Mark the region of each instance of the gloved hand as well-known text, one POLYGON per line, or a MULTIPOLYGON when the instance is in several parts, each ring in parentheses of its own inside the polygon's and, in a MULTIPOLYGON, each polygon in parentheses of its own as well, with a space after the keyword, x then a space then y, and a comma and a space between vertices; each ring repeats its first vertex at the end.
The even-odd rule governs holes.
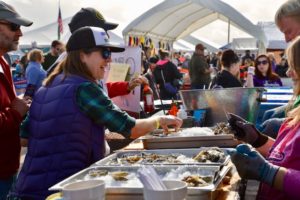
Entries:
POLYGON ((228 121, 230 125, 234 132, 236 138, 250 144, 254 147, 256 148, 261 146, 265 144, 268 140, 268 136, 265 135, 261 133, 257 130, 253 124, 248 122, 239 116, 236 115, 232 113, 228 113, 229 119, 228 121))
POLYGON ((278 133, 281 126, 286 118, 272 118, 263 122, 257 129, 266 135, 267 135, 275 139, 276 139, 278 133))
POLYGON ((264 182, 271 186, 273 185, 273 182, 279 168, 279 167, 270 163, 260 154, 250 146, 245 144, 240 144, 233 150, 229 150, 227 151, 230 156, 232 161, 235 165, 240 176, 245 179, 253 179, 264 182))

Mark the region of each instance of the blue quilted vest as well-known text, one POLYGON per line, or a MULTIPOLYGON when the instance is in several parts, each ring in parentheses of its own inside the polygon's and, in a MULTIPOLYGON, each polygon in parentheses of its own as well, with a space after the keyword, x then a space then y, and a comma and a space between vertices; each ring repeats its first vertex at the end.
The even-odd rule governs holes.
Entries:
POLYGON ((49 192, 48 188, 77 172, 89 166, 96 161, 104 157, 104 127, 94 124, 87 116, 80 112, 75 100, 75 94, 76 90, 81 83, 89 81, 78 76, 70 76, 62 81, 62 75, 58 75, 50 86, 46 87, 41 87, 37 92, 30 109, 30 136, 28 150, 23 166, 18 178, 15 188, 13 192, 13 196, 23 197, 36 200, 44 199, 54 191, 49 192))

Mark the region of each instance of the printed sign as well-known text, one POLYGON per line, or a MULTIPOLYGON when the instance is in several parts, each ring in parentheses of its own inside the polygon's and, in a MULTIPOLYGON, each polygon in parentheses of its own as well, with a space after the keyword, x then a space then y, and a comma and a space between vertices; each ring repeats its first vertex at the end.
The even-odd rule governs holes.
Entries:
POLYGON ((129 64, 117 63, 111 63, 110 66, 110 68, 107 79, 106 81, 108 82, 125 81, 126 79, 127 74, 130 67, 130 65, 129 64))
MULTIPOLYGON (((131 80, 137 74, 141 74, 141 48, 137 47, 126 47, 125 51, 121 53, 113 53, 112 56, 112 62, 110 67, 105 76, 105 81, 112 80, 108 78, 114 75, 110 75, 112 69, 112 73, 115 73, 113 67, 114 69, 115 63, 123 64, 122 65, 118 65, 118 67, 125 67, 125 69, 121 71, 126 71, 127 70, 127 77, 124 79, 127 81, 131 80), (126 69, 128 66, 129 68, 126 69)), ((139 113, 140 111, 140 96, 141 90, 140 86, 137 86, 132 92, 127 95, 121 96, 116 97, 112 99, 114 103, 120 107, 123 110, 139 113)), ((124 74, 122 72, 122 74, 122 79, 124 74)), ((120 78, 121 78, 120 76, 114 76, 120 78)), ((121 72, 117 69, 118 73, 121 72)))

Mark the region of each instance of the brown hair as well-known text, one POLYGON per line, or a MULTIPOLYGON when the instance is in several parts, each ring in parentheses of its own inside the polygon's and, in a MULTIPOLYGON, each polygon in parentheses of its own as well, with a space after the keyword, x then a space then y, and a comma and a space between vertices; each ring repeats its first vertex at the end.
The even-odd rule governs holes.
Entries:
POLYGON ((31 61, 37 62, 42 60, 43 55, 43 51, 39 49, 35 49, 31 50, 28 54, 28 60, 31 61))
POLYGON ((60 45, 64 45, 63 42, 62 42, 58 40, 53 40, 51 44, 51 47, 55 48, 56 46, 60 45))
POLYGON ((68 52, 67 57, 60 63, 58 65, 55 69, 43 83, 45 86, 49 86, 52 82, 56 76, 62 73, 64 74, 64 78, 68 76, 69 75, 77 75, 85 78, 94 82, 95 82, 95 80, 92 74, 88 69, 86 65, 86 64, 81 61, 81 53, 87 54, 91 54, 91 53, 96 51, 100 51, 100 49, 98 48, 94 48, 92 49, 86 49, 68 52))
POLYGON ((266 59, 268 63, 267 78, 273 81, 275 81, 279 79, 279 76, 277 74, 273 73, 272 68, 272 64, 270 58, 265 54, 260 54, 255 60, 254 67, 255 65, 255 74, 258 78, 263 79, 264 77, 260 71, 259 72, 257 61, 258 63, 258 59, 262 58, 266 58, 266 59))

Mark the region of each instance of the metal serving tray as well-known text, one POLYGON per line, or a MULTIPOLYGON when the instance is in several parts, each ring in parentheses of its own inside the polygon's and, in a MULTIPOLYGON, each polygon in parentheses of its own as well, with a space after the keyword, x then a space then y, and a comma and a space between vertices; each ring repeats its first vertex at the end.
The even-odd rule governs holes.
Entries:
MULTIPOLYGON (((106 193, 106 200, 137 200, 143 199, 143 186, 137 177, 137 171, 140 167, 110 166, 100 166, 94 167, 87 168, 51 187, 49 190, 62 190, 66 184, 83 180, 94 179, 101 179, 105 181, 106 193), (107 170, 109 173, 119 171, 124 171, 129 172, 127 184, 122 181, 116 181, 112 179, 109 175, 103 176, 99 176, 94 178, 88 175, 90 170, 107 170)), ((217 166, 208 166, 182 165, 180 166, 172 165, 170 166, 153 166, 159 175, 161 177, 165 180, 181 180, 181 178, 187 175, 193 174, 197 174, 203 176, 210 176, 214 177, 212 182, 206 186, 200 187, 188 187, 188 195, 187 200, 202 199, 213 199, 213 193, 216 189, 224 177, 230 169, 227 165, 221 168, 217 166), (171 173, 172 170, 173 176, 171 173), (178 175, 176 178, 176 174, 178 175)))
POLYGON ((200 151, 208 149, 212 149, 209 147, 201 147, 203 148, 191 149, 173 149, 157 150, 153 150, 131 151, 133 150, 127 151, 120 151, 113 154, 95 163, 94 165, 106 165, 115 166, 120 165, 131 166, 135 166, 143 164, 159 165, 163 164, 166 165, 178 165, 182 164, 197 165, 222 166, 227 164, 230 159, 230 157, 227 153, 225 148, 218 148, 224 152, 225 156, 224 158, 219 160, 216 162, 209 161, 203 162, 199 162, 193 159, 200 151), (172 155, 178 157, 173 160, 174 159, 170 159, 162 161, 154 161, 142 160, 142 159, 134 163, 130 163, 125 161, 121 161, 120 158, 124 158, 128 156, 140 156, 143 154, 147 154, 168 155, 172 155), (179 163, 177 162, 175 161, 179 161, 179 163))
POLYGON ((145 149, 167 149, 186 148, 190 148, 209 147, 213 146, 224 147, 235 147, 238 143, 238 142, 234 137, 232 134, 209 135, 193 136, 177 136, 179 135, 173 136, 167 136, 159 135, 161 136, 154 135, 151 133, 144 136, 140 137, 143 143, 145 149))

